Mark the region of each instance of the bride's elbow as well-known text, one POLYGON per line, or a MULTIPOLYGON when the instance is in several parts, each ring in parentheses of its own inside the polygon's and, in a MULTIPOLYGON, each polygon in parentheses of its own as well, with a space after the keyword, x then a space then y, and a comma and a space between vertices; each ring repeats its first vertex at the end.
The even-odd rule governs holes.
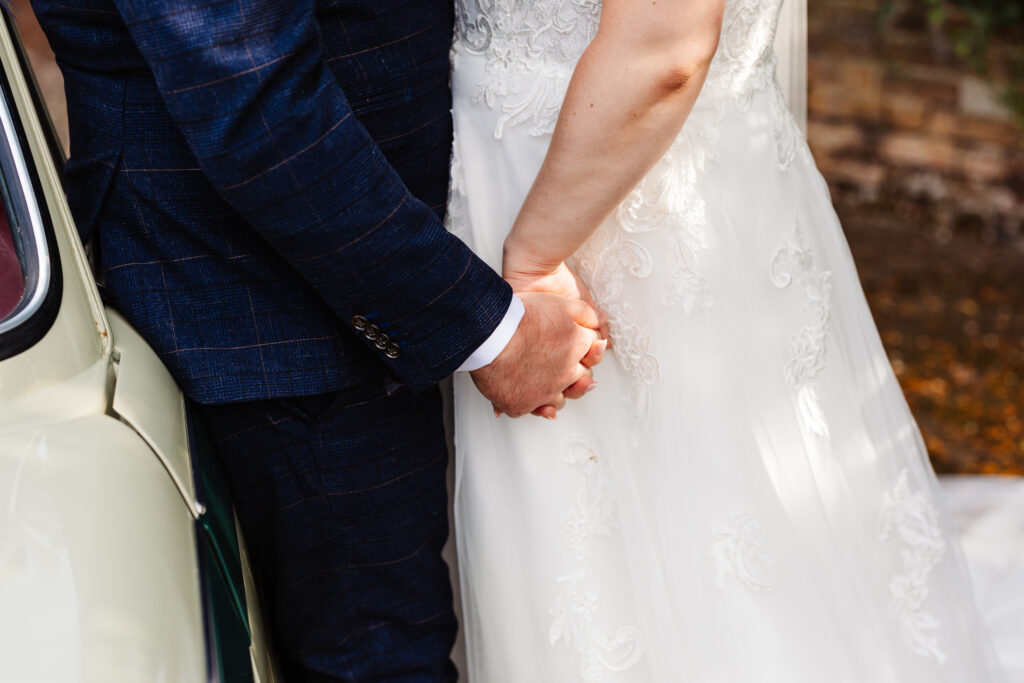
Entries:
POLYGON ((693 82, 695 78, 703 77, 709 67, 711 59, 706 60, 690 61, 675 63, 667 63, 659 71, 657 79, 658 90, 665 95, 670 95, 687 89, 693 82))
POLYGON ((706 74, 717 51, 720 33, 720 24, 716 23, 699 32, 691 32, 684 38, 675 43, 671 48, 663 50, 656 58, 656 71, 659 90, 669 95, 686 89, 697 80, 701 81, 706 74))
POLYGON ((605 1, 601 23, 597 36, 586 52, 605 55, 605 59, 625 67, 633 79, 654 88, 658 99, 671 98, 682 91, 688 91, 693 84, 701 84, 717 51, 721 34, 725 0, 689 0, 666 4, 673 9, 655 12, 637 13, 631 0, 605 1))
POLYGON ((697 58, 688 58, 680 60, 668 60, 658 69, 657 84, 659 90, 666 95, 671 95, 687 89, 696 81, 701 82, 709 69, 714 53, 697 58))

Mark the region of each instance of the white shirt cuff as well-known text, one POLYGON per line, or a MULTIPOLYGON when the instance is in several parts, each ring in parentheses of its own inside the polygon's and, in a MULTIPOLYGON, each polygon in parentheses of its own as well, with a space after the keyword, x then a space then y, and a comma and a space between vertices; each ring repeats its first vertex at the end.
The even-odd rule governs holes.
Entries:
POLYGON ((508 344, 514 335, 525 313, 525 307, 521 300, 514 295, 505 316, 489 337, 467 358, 457 371, 472 371, 484 367, 496 359, 508 344))

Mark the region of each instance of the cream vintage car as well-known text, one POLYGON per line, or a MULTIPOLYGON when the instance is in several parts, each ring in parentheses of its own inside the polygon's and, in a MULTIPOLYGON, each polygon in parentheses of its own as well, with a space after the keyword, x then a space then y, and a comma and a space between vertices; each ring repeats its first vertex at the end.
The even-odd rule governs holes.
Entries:
POLYGON ((0 190, 3 206, 0 216, 0 683, 180 683, 275 680, 255 593, 227 489, 208 441, 178 387, 152 350, 116 313, 104 307, 68 209, 60 179, 63 158, 7 11, 0 22, 0 190))

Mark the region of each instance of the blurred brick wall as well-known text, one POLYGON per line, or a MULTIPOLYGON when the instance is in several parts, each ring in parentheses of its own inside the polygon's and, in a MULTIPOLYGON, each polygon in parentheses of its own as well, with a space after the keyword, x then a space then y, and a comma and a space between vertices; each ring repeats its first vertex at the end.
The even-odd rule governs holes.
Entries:
MULTIPOLYGON (((987 83, 953 56, 944 32, 930 26, 923 14, 912 7, 921 3, 897 3, 887 19, 880 13, 881 0, 811 0, 809 10, 809 140, 821 169, 839 203, 857 202, 882 203, 916 202, 933 210, 931 224, 940 240, 958 229, 981 231, 988 240, 1024 241, 1024 133, 987 83)), ((1024 45, 1005 42, 992 50, 997 61, 1023 49, 1024 45)))

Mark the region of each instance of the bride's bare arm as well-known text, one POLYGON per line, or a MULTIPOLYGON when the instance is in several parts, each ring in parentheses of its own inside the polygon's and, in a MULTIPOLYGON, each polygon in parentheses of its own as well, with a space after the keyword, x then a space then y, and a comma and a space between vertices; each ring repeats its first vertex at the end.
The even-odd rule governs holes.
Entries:
POLYGON ((527 286, 534 279, 554 272, 597 228, 670 146, 692 109, 717 47, 725 0, 604 0, 598 33, 576 66, 544 163, 505 242, 505 275, 516 285, 527 286))

